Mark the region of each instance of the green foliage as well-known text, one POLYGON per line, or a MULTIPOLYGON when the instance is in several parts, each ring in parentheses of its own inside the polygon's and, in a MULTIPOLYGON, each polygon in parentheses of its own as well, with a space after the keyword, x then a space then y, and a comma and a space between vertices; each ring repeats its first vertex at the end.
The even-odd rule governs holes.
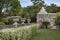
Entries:
POLYGON ((27 17, 30 17, 32 21, 30 22, 36 22, 36 15, 40 10, 43 5, 44 7, 44 1, 42 0, 31 0, 31 1, 33 4, 33 6, 29 6, 25 8, 27 13, 26 12, 27 17))
POLYGON ((18 16, 21 16, 23 13, 23 9, 22 7, 19 11, 18 16))
POLYGON ((48 28, 48 25, 50 25, 50 22, 46 21, 44 21, 43 23, 42 21, 42 25, 46 26, 44 27, 47 28, 48 28))
POLYGON ((14 23, 12 18, 8 19, 8 24, 13 24, 14 23))
POLYGON ((55 22, 56 25, 60 25, 60 16, 57 16, 55 22))
POLYGON ((19 19, 18 23, 21 24, 21 19, 19 19))
POLYGON ((11 3, 11 8, 10 13, 13 15, 17 15, 19 13, 21 6, 19 1, 17 0, 12 0, 11 3))
POLYGON ((3 25, 5 25, 4 22, 0 22, 0 26, 3 25))
POLYGON ((6 25, 10 25, 14 23, 13 19, 11 18, 9 18, 7 23, 6 21, 5 23, 6 25))
POLYGON ((31 7, 27 7, 25 8, 27 12, 26 15, 27 17, 31 18, 32 22, 36 22, 35 18, 36 20, 36 15, 39 11, 41 9, 36 6, 29 6, 31 7))
POLYGON ((6 25, 10 25, 14 23, 12 18, 6 19, 8 18, 2 18, 1 17, 0 22, 2 22, 6 25))
POLYGON ((60 16, 60 12, 57 12, 57 16, 60 16))
POLYGON ((4 22, 8 22, 8 19, 6 18, 2 18, 1 21, 4 22))
POLYGON ((2 17, 2 10, 4 6, 4 0, 0 0, 0 20, 2 17))
POLYGON ((10 4, 12 0, 0 0, 0 15, 2 13, 2 9, 5 8, 9 8, 10 6, 10 4))
POLYGON ((31 40, 32 36, 33 38, 35 34, 36 36, 36 30, 37 30, 35 26, 28 26, 26 27, 22 27, 13 29, 9 29, 1 30, 0 33, 0 40, 31 40))
POLYGON ((44 1, 42 0, 31 0, 34 5, 39 5, 39 3, 42 7, 44 3, 44 1))
POLYGON ((17 15, 17 14, 20 10, 21 6, 19 0, 0 0, 0 16, 2 12, 2 9, 6 8, 5 13, 7 12, 9 16, 10 15, 17 15))
POLYGON ((54 4, 51 4, 51 6, 47 6, 46 9, 47 12, 51 13, 55 13, 59 11, 58 7, 54 4))

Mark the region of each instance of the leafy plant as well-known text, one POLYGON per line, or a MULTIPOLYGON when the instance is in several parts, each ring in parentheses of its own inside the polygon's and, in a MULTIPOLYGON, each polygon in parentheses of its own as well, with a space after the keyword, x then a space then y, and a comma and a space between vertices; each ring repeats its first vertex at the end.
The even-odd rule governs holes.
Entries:
POLYGON ((33 26, 33 25, 30 26, 17 28, 9 29, 0 30, 0 40, 31 40, 31 39, 35 34, 36 36, 36 32, 37 30, 36 25, 33 26))
POLYGON ((9 21, 4 23, 7 25, 10 25, 14 23, 13 19, 11 18, 7 20, 9 21))
POLYGON ((4 22, 8 22, 8 19, 6 18, 2 18, 1 21, 4 22))
POLYGON ((5 25, 4 22, 0 22, 0 26, 3 25, 5 25))
POLYGON ((57 16, 56 21, 55 19, 55 23, 56 25, 60 25, 60 16, 57 16))
POLYGON ((41 23, 43 24, 42 25, 46 26, 45 27, 45 28, 49 27, 47 26, 51 24, 49 23, 51 22, 45 21, 41 23))
POLYGON ((19 19, 18 23, 21 24, 21 19, 19 19))

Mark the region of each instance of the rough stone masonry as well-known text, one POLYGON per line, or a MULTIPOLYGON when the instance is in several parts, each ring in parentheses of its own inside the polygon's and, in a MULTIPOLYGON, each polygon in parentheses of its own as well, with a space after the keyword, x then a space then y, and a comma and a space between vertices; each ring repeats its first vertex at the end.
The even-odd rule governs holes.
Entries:
POLYGON ((51 28, 55 26, 54 23, 55 25, 56 13, 47 13, 45 9, 44 8, 43 6, 38 14, 37 12, 37 27, 40 28, 42 24, 43 21, 46 21, 50 22, 49 28, 50 27, 51 28))

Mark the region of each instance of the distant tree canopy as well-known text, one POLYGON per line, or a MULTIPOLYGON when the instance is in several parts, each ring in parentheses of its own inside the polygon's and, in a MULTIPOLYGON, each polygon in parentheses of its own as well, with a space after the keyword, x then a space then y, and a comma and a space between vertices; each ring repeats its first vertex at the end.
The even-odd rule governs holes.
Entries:
POLYGON ((19 13, 21 6, 19 1, 17 0, 12 0, 11 4, 11 8, 10 12, 14 15, 17 15, 19 13))
POLYGON ((0 0, 0 13, 2 13, 2 9, 11 5, 9 5, 10 0, 9 1, 7 0, 0 0))
POLYGON ((20 2, 17 0, 0 0, 0 16, 1 18, 2 10, 2 9, 6 8, 6 13, 7 11, 8 15, 15 15, 16 16, 17 15, 28 18, 31 18, 32 21, 36 22, 36 14, 40 11, 41 7, 45 7, 47 12, 51 13, 55 13, 60 11, 60 7, 56 6, 58 5, 52 4, 51 5, 51 6, 46 5, 48 6, 46 6, 45 2, 42 0, 32 0, 30 1, 34 4, 32 6, 24 7, 26 8, 21 7, 20 2))
POLYGON ((33 6, 29 6, 25 8, 28 13, 33 16, 35 16, 37 12, 38 13, 39 12, 41 7, 44 6, 44 1, 42 0, 31 0, 31 1, 33 4, 33 6))
POLYGON ((60 11, 60 10, 57 6, 56 4, 51 4, 51 6, 46 6, 46 11, 50 13, 55 13, 60 11))
POLYGON ((42 0, 31 0, 31 2, 35 5, 31 6, 34 8, 31 9, 34 9, 35 13, 39 12, 41 8, 42 7, 43 7, 45 2, 42 0))
POLYGON ((25 8, 27 13, 29 14, 31 19, 34 19, 31 21, 36 21, 36 16, 39 11, 40 11, 41 7, 45 7, 47 12, 50 13, 55 13, 60 11, 60 7, 56 7, 58 6, 55 4, 51 4, 51 6, 46 5, 48 6, 46 6, 45 2, 42 0, 32 0, 30 1, 34 4, 31 6, 29 6, 25 8))
POLYGON ((42 7, 43 5, 45 2, 42 0, 31 0, 34 5, 39 5, 39 3, 42 7))
POLYGON ((12 0, 0 0, 0 18, 4 17, 3 16, 2 9, 6 8, 6 9, 10 7, 12 5, 10 5, 12 0))
POLYGON ((20 2, 18 0, 0 0, 0 15, 2 13, 2 9, 6 8, 6 11, 10 13, 14 13, 15 12, 15 13, 18 13, 18 11, 20 11, 20 8, 21 8, 20 2), (10 9, 9 9, 10 8, 10 9), (8 9, 9 9, 9 10, 8 9))
POLYGON ((16 15, 14 16, 18 15, 21 8, 20 2, 17 0, 12 0, 11 3, 11 8, 12 9, 8 10, 8 14, 11 15, 16 15))
POLYGON ((36 15, 40 10, 43 5, 44 7, 44 1, 42 0, 32 0, 30 1, 34 4, 31 6, 29 6, 25 8, 25 9, 27 13, 26 14, 30 17, 32 22, 36 22, 36 15))

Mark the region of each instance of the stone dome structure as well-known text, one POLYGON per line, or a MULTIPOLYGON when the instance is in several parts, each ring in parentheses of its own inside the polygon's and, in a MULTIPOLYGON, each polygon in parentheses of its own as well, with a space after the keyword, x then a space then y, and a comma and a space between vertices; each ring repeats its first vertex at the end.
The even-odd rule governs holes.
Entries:
POLYGON ((42 22, 46 21, 50 22, 50 26, 48 27, 52 28, 54 26, 56 17, 56 13, 47 13, 47 12, 43 6, 38 14, 37 12, 37 27, 40 28, 42 24, 42 22))

